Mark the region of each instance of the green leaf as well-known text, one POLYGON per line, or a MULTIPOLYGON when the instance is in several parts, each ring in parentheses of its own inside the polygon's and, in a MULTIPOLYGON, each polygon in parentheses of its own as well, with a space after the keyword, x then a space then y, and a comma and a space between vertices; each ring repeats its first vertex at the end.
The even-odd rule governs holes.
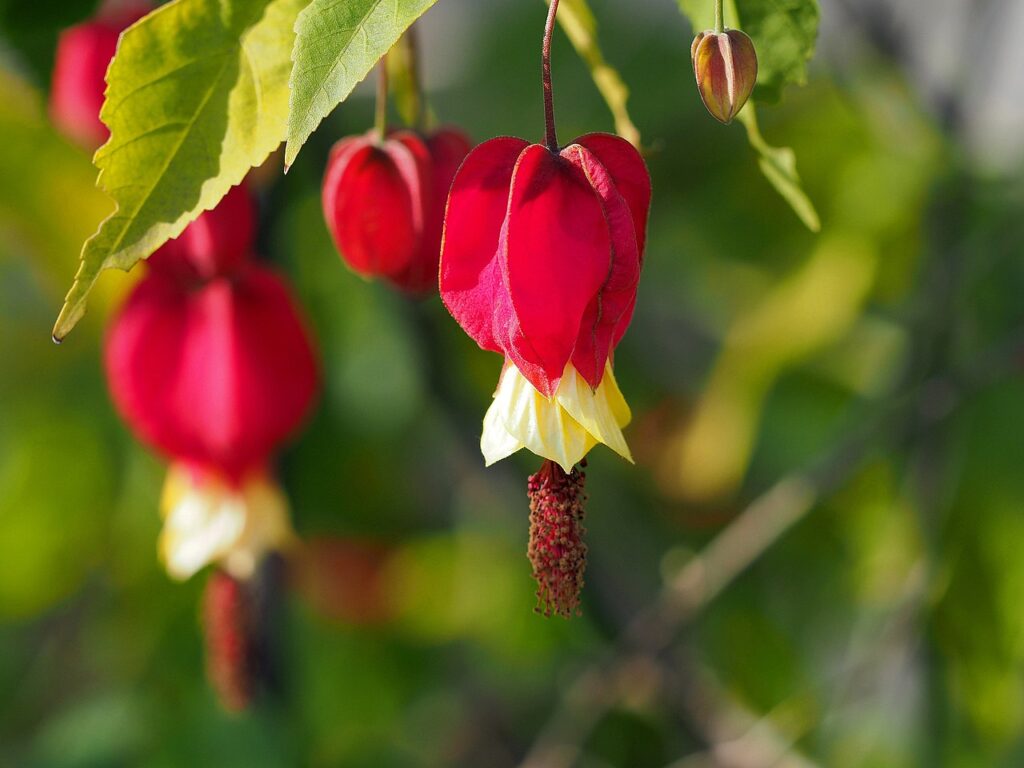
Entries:
MULTIPOLYGON (((758 56, 758 78, 753 97, 757 101, 773 103, 778 101, 785 86, 792 83, 801 85, 806 83, 806 65, 814 53, 820 17, 820 12, 817 0, 725 0, 725 25, 741 29, 753 39, 758 56)), ((710 0, 678 0, 679 6, 697 31, 714 28, 714 2, 710 0)))
MULTIPOLYGON (((725 0, 725 24, 743 30, 753 38, 758 56, 758 80, 752 99, 764 101, 777 101, 784 86, 789 83, 805 84, 806 80, 806 63, 813 54, 819 20, 818 0, 725 0)), ((804 224, 813 232, 820 231, 820 219, 813 204, 802 188, 796 169, 796 155, 791 149, 771 147, 759 132, 755 104, 750 100, 737 117, 746 127, 749 142, 759 156, 759 166, 770 183, 789 204, 804 224)), ((695 31, 714 27, 714 3, 709 0, 677 0, 680 9, 689 19, 695 31)))
POLYGON ((746 128, 750 145, 759 155, 759 165, 764 175, 781 196, 786 200, 803 223, 813 232, 819 232, 821 227, 820 219, 812 202, 803 189, 796 168, 796 155, 789 147, 779 148, 769 145, 760 133, 754 105, 749 102, 740 113, 738 119, 746 128))
POLYGON ((380 59, 398 40, 406 29, 433 5, 437 0, 313 0, 299 16, 295 26, 296 37, 292 57, 294 64, 290 83, 291 93, 285 164, 290 167, 305 142, 326 116, 345 99, 380 59))
POLYGON ((635 146, 640 147, 641 143, 640 132, 629 116, 627 106, 629 91, 617 70, 607 63, 599 46, 597 22, 586 0, 562 0, 559 6, 558 20, 570 41, 590 70, 594 82, 613 115, 617 133, 635 146))
POLYGON ((775 103, 781 98, 783 88, 789 84, 805 85, 807 81, 807 63, 814 54, 820 18, 817 0, 737 0, 744 31, 754 40, 759 59, 758 81, 753 95, 756 101, 775 103))
POLYGON ((308 0, 175 0, 146 17, 123 35, 108 74, 107 99, 100 116, 111 130, 111 139, 96 153, 100 187, 114 199, 118 208, 84 246, 80 268, 54 329, 54 340, 62 340, 84 314, 86 297, 102 270, 115 267, 126 270, 178 234, 203 211, 213 208, 231 187, 241 182, 251 168, 260 165, 281 142, 286 130, 289 69, 295 19, 308 0))

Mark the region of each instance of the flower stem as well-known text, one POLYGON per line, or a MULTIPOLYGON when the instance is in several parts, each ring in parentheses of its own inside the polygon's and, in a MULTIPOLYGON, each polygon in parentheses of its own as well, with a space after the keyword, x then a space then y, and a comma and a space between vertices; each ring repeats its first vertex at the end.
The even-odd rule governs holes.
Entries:
POLYGON ((716 33, 721 34, 724 30, 724 14, 723 10, 724 0, 715 0, 715 25, 714 29, 716 33))
POLYGON ((388 83, 387 54, 382 58, 378 67, 378 72, 376 105, 375 128, 379 141, 383 142, 387 138, 388 108, 388 83))
POLYGON ((546 124, 545 137, 545 143, 551 152, 558 152, 554 112, 551 70, 551 51, 553 31, 556 18, 559 0, 549 0, 550 6, 545 28, 542 50, 542 81, 544 96, 545 120, 546 124))

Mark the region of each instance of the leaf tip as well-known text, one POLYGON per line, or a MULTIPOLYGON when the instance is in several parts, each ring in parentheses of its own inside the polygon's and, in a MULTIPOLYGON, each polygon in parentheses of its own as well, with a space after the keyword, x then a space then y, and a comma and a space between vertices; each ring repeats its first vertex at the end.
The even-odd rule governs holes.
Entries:
POLYGON ((285 155, 283 165, 286 174, 294 163, 301 145, 297 146, 293 141, 289 140, 285 148, 285 155))
POLYGON ((81 301, 73 302, 67 301, 62 308, 51 333, 51 338, 54 344, 60 345, 77 324, 84 314, 85 311, 81 301))

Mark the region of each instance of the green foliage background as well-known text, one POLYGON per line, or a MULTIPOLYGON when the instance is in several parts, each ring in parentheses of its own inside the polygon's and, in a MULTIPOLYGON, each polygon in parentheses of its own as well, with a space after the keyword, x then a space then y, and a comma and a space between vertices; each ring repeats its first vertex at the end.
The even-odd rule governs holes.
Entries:
MULTIPOLYGON (((823 72, 759 117, 764 134, 795 149, 805 187, 821 213, 822 234, 808 232, 758 172, 742 128, 722 128, 705 114, 691 80, 687 23, 651 24, 623 3, 594 2, 605 55, 632 88, 630 114, 650 146, 656 198, 637 317, 616 358, 617 375, 637 417, 627 434, 639 462, 636 469, 597 449, 588 468, 590 563, 583 618, 568 623, 535 616, 526 547, 525 477, 537 464, 526 454, 484 471, 476 440, 501 361, 474 348, 435 300, 415 305, 344 270, 330 244, 319 210, 319 180, 332 141, 370 126, 370 99, 357 96, 326 120, 284 176, 262 191, 261 253, 290 278, 312 322, 323 358, 324 390, 319 410, 279 467, 302 535, 339 544, 370 539, 389 551, 379 595, 357 573, 332 577, 333 611, 295 579, 280 629, 286 682, 281 697, 240 718, 222 714, 205 683, 197 606, 202 579, 172 585, 154 557, 163 462, 135 444, 111 411, 100 364, 104 322, 131 279, 115 271, 101 279, 84 323, 60 350, 48 343, 49 329, 85 240, 110 211, 87 155, 62 141, 46 122, 47 40, 75 14, 32 14, 12 1, 0 5, 9 54, 0 78, 0 766, 516 766, 545 732, 580 748, 576 766, 731 765, 728 749, 742 750, 753 765, 887 766, 1017 766, 1024 760, 1024 560, 1019 553, 1024 530, 1024 386, 1018 368, 1024 329, 1020 176, 980 178, 888 61, 869 55, 840 79, 823 72), (614 680, 599 673, 627 625, 757 497, 781 478, 805 478, 823 464, 810 510, 678 633, 667 651, 639 658, 614 680), (611 706, 582 729, 573 682, 588 669, 611 706), (342 598, 353 593, 386 602, 387 618, 367 625, 342 598)), ((482 44, 460 78, 429 94, 434 112, 481 140, 500 133, 541 138, 537 50, 543 5, 516 2, 471 17, 482 44)), ((614 125, 586 67, 559 36, 555 52, 556 96, 562 139, 614 125)), ((450 54, 440 46, 425 51, 427 71, 450 54)))

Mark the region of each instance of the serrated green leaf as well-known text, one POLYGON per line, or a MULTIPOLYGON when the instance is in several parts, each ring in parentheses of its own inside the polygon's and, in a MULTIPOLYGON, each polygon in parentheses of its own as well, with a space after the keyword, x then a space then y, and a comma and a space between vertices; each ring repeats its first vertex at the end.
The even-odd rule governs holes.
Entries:
POLYGON ((627 106, 629 91, 617 70, 607 63, 598 43, 598 29, 595 17, 586 0, 562 0, 559 6, 558 20, 570 41, 589 69, 596 86, 607 104, 614 119, 617 133, 635 146, 640 147, 641 141, 640 132, 630 117, 627 106))
MULTIPOLYGON (((773 103, 779 101, 783 89, 787 84, 806 84, 806 65, 814 53, 820 19, 820 12, 817 0, 725 0, 725 26, 742 29, 753 39, 758 57, 758 81, 752 98, 760 102, 773 103)), ((678 0, 679 7, 691 21, 696 31, 714 27, 714 0, 678 0)))
POLYGON ((777 148, 768 144, 760 132, 753 103, 749 103, 738 116, 739 121, 743 123, 747 131, 749 143, 759 153, 759 165, 764 175, 781 196, 785 199, 804 224, 813 232, 819 232, 821 227, 820 219, 812 202, 803 189, 796 168, 796 157, 794 151, 787 147, 777 148))
POLYGON ((288 81, 294 21, 308 0, 175 0, 146 17, 123 35, 108 74, 107 99, 100 116, 111 130, 111 139, 96 154, 95 163, 100 169, 99 184, 117 203, 117 209, 84 246, 80 268, 54 329, 54 339, 60 341, 84 315, 86 298, 101 271, 115 267, 126 270, 176 236, 203 211, 213 208, 231 187, 241 182, 250 168, 260 165, 283 140, 286 128, 288 81))
POLYGON ((780 99, 784 87, 789 84, 804 85, 807 80, 807 64, 814 54, 820 19, 820 13, 817 0, 737 0, 744 31, 753 38, 759 57, 758 81, 753 97, 760 102, 774 103, 780 99))
POLYGON ((406 29, 433 5, 437 0, 313 0, 299 16, 295 25, 296 36, 292 58, 294 65, 290 83, 291 93, 285 165, 291 165, 305 142, 326 116, 345 99, 381 58, 398 40, 406 29))

